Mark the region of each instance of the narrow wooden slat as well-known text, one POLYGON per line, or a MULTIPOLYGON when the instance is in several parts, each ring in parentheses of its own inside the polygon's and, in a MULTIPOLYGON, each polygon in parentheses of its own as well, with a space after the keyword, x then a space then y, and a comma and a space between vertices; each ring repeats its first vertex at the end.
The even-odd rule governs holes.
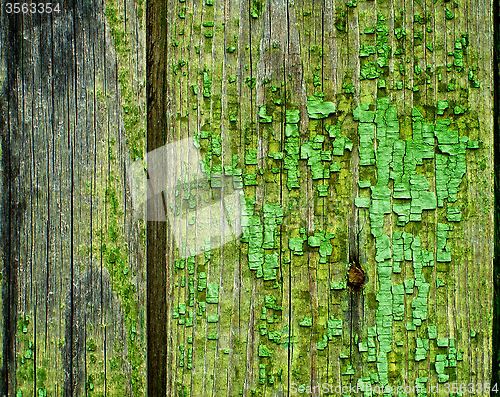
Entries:
MULTIPOLYGON (((221 100, 222 110, 222 138, 224 163, 233 166, 233 160, 234 156, 241 161, 244 152, 241 147, 242 135, 235 133, 240 123, 240 99, 238 92, 241 88, 242 76, 237 76, 240 50, 242 50, 239 36, 239 15, 240 9, 238 0, 224 3, 224 41, 223 48, 225 49, 222 79, 222 96, 221 100)), ((227 372, 224 377, 227 383, 225 395, 230 396, 237 394, 244 389, 244 374, 246 370, 242 329, 245 325, 241 323, 240 307, 247 303, 241 300, 242 284, 241 276, 242 266, 241 250, 238 242, 234 241, 225 246, 225 263, 229 264, 228 278, 225 285, 231 285, 231 294, 227 298, 232 307, 220 315, 227 316, 225 328, 219 327, 218 332, 219 336, 228 329, 228 344, 223 347, 224 354, 228 354, 227 372), (232 266, 233 276, 229 275, 232 266)), ((234 184, 240 177, 232 175, 233 177, 227 176, 230 185, 229 191, 234 188, 234 184)), ((241 218, 235 224, 237 232, 241 226, 241 218)), ((240 206, 238 211, 241 212, 242 196, 240 195, 240 206)), ((241 189, 235 189, 235 192, 241 193, 241 189)), ((238 160, 233 170, 238 167, 238 160)), ((225 394, 223 388, 220 395, 225 394)))

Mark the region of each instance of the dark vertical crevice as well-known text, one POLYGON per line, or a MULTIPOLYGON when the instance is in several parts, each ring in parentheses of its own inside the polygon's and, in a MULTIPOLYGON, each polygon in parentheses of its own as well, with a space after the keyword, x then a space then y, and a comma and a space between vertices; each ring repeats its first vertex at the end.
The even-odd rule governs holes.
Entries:
MULTIPOLYGON (((60 89, 65 88, 62 95, 55 98, 65 104, 66 111, 60 115, 61 121, 65 125, 66 140, 65 144, 67 151, 61 161, 69 161, 69 180, 65 181, 69 186, 69 232, 70 236, 69 260, 70 272, 68 289, 66 295, 66 307, 64 315, 65 323, 64 337, 65 341, 62 351, 62 356, 64 373, 63 396, 67 397, 74 396, 74 387, 77 382, 79 369, 77 359, 79 355, 75 339, 75 309, 74 246, 74 225, 73 221, 74 213, 74 188, 73 149, 72 128, 76 130, 76 119, 74 127, 70 118, 72 109, 70 99, 70 87, 73 82, 76 91, 76 54, 74 46, 74 39, 76 33, 74 23, 76 2, 72 0, 72 11, 69 17, 68 26, 62 31, 68 39, 61 44, 61 50, 66 56, 65 60, 52 50, 52 60, 53 66, 52 85, 53 93, 57 95, 60 89)), ((57 31, 56 24, 51 20, 52 31, 57 31)), ((60 197, 66 194, 66 191, 60 190, 60 197)), ((55 41, 60 36, 56 33, 55 41)), ((53 107, 54 115, 58 114, 53 107)), ((56 104, 53 99, 53 106, 56 104)), ((77 100, 75 91, 75 101, 77 100)))
MULTIPOLYGON (((494 277, 493 284, 493 289, 494 293, 493 302, 492 365, 492 376, 491 385, 500 384, 500 246, 499 242, 500 238, 500 144, 499 118, 500 114, 499 109, 499 79, 500 41, 500 13, 499 0, 493 0, 493 25, 494 37, 493 60, 493 94, 494 156, 494 198, 495 196, 494 209, 494 268, 493 273, 494 277)), ((490 395, 494 395, 493 391, 490 395)))
MULTIPOLYGON (((146 285, 147 311, 147 393, 148 397, 167 396, 167 338, 168 326, 167 321, 168 305, 166 293, 167 285, 167 223, 163 221, 156 221, 150 220, 150 216, 164 207, 159 205, 155 208, 149 208, 155 205, 148 202, 147 215, 147 263, 146 267, 147 277, 146 285)), ((165 145, 167 133, 167 86, 166 75, 168 55, 167 51, 167 3, 160 0, 147 0, 146 11, 148 16, 146 26, 146 68, 147 126, 147 151, 149 152, 165 145)))
MULTIPOLYGON (((69 178, 67 182, 69 186, 69 263, 69 284, 66 297, 67 305, 65 315, 65 344, 62 351, 63 366, 65 374, 63 389, 63 396, 74 396, 80 388, 82 380, 82 372, 81 357, 83 356, 80 330, 82 323, 79 319, 79 309, 80 301, 77 295, 81 287, 75 287, 78 282, 75 275, 75 225, 74 221, 75 213, 75 149, 78 120, 77 65, 77 52, 76 43, 78 32, 76 24, 78 19, 76 6, 78 7, 76 0, 72 0, 72 10, 66 27, 63 32, 67 40, 63 41, 61 48, 66 57, 63 61, 56 52, 53 57, 55 76, 54 74, 56 96, 60 87, 66 87, 64 94, 60 99, 66 103, 66 110, 61 116, 65 120, 67 153, 62 161, 69 161, 69 178), (74 121, 70 118, 74 112, 74 121), (74 105, 70 100, 73 99, 74 105)), ((61 195, 66 195, 66 191, 62 191, 61 195)))
POLYGON ((15 352, 14 348, 17 318, 17 261, 16 256, 19 252, 20 243, 18 230, 22 227, 22 213, 26 207, 24 195, 20 190, 23 184, 15 185, 19 172, 19 161, 15 150, 18 134, 18 114, 16 78, 20 68, 22 49, 22 23, 20 14, 9 14, 3 13, 1 28, 1 37, 4 48, 3 58, 7 69, 6 77, 1 88, 0 99, 1 166, 0 181, 2 194, 0 196, 0 241, 3 266, 2 273, 2 306, 3 326, 2 355, 3 359, 0 371, 0 396, 14 395, 15 373, 15 352))
MULTIPOLYGON (((348 223, 348 269, 346 277, 349 296, 349 304, 348 321, 350 321, 349 352, 350 365, 359 369, 362 361, 358 351, 354 348, 356 338, 362 335, 364 315, 364 299, 362 298, 364 286, 367 280, 364 266, 360 259, 360 234, 364 226, 360 224, 359 213, 359 209, 353 200, 351 209, 352 213, 348 223)), ((359 166, 360 158, 358 146, 353 146, 351 157, 352 189, 351 197, 355 198, 359 196, 359 166)), ((351 375, 350 380, 353 380, 351 375)))

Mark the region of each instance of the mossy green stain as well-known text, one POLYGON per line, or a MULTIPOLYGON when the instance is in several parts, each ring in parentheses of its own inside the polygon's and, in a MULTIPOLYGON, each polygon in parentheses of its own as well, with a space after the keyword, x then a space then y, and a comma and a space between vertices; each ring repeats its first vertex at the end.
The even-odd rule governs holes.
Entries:
POLYGON ((127 143, 132 159, 143 158, 145 146, 145 136, 144 117, 136 99, 126 78, 128 71, 119 65, 128 59, 131 50, 131 46, 126 32, 122 26, 123 22, 123 16, 120 11, 116 6, 115 0, 107 0, 105 15, 109 25, 114 42, 114 46, 118 57, 119 67, 119 80, 121 91, 124 124, 127 137, 127 143))

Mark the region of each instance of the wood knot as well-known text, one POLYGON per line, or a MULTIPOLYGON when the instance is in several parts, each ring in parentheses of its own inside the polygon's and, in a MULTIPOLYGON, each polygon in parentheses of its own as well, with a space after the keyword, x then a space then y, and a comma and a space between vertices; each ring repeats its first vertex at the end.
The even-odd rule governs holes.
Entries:
POLYGON ((358 293, 363 289, 366 276, 363 266, 355 262, 352 262, 348 271, 347 284, 350 290, 355 293, 358 293))

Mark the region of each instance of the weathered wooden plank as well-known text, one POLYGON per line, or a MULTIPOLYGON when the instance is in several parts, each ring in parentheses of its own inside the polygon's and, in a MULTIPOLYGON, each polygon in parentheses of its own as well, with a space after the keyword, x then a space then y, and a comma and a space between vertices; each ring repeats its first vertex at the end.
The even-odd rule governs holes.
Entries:
MULTIPOLYGON (((454 231, 455 238, 463 234, 465 239, 472 242, 470 251, 468 246, 457 252, 457 259, 462 258, 456 265, 459 282, 457 293, 453 295, 455 302, 457 316, 457 328, 466 330, 465 335, 458 343, 459 349, 465 350, 464 357, 470 356, 470 378, 477 383, 484 383, 491 375, 491 358, 489 351, 492 341, 491 323, 495 329, 498 325, 492 322, 491 308, 484 302, 492 302, 492 284, 488 280, 492 280, 493 272, 491 257, 494 248, 493 233, 489 232, 485 235, 481 233, 476 234, 478 230, 489 230, 492 224, 493 208, 486 204, 491 202, 494 187, 480 175, 489 175, 492 165, 486 159, 492 159, 493 136, 484 133, 493 130, 492 109, 491 105, 493 85, 493 49, 490 45, 493 32, 493 15, 490 2, 474 3, 458 3, 462 12, 467 9, 466 18, 460 22, 467 30, 459 32, 467 34, 468 45, 466 50, 469 67, 469 80, 471 80, 470 71, 473 71, 472 81, 465 82, 465 91, 461 89, 460 96, 460 104, 468 105, 473 118, 469 126, 465 119, 465 125, 457 122, 458 128, 464 128, 472 140, 481 140, 480 148, 485 151, 467 159, 467 180, 469 184, 462 194, 467 197, 463 212, 469 215, 454 231), (470 208, 470 203, 476 203, 482 211, 476 212, 470 208), (467 303, 458 298, 460 293, 468 295, 469 299, 467 303), (474 293, 469 295, 472 285, 474 285, 474 293), (472 351, 479 351, 476 356, 472 351), (479 226, 473 226, 477 221, 479 226), (479 84, 479 89, 475 88, 479 84)), ((463 374, 461 379, 469 380, 463 374)))
MULTIPOLYGON (((12 96, 2 129, 4 165, 12 180, 6 185, 11 192, 15 184, 26 189, 23 200, 22 221, 6 222, 11 231, 5 235, 15 238, 14 223, 22 238, 16 246, 19 266, 11 265, 15 255, 8 240, 4 248, 4 263, 10 263, 8 272, 1 271, 9 286, 3 295, 10 309, 4 311, 4 330, 9 329, 9 339, 4 339, 3 351, 11 359, 2 380, 1 392, 7 395, 35 394, 42 395, 109 395, 140 394, 145 380, 143 347, 145 328, 139 324, 144 305, 144 277, 140 275, 141 251, 138 225, 131 212, 131 203, 124 184, 126 164, 130 164, 130 155, 124 139, 129 136, 133 155, 142 151, 134 134, 145 136, 141 104, 143 73, 144 45, 135 45, 145 38, 134 29, 127 44, 135 57, 124 67, 135 68, 129 75, 131 90, 118 85, 126 81, 123 73, 116 75, 117 59, 112 45, 122 45, 116 10, 108 9, 112 31, 106 29, 103 3, 95 4, 95 9, 77 1, 72 13, 64 10, 51 16, 35 14, 23 19, 23 27, 16 30, 23 39, 22 59, 20 41, 11 40, 13 46, 4 52, 10 60, 7 70, 11 79, 2 86, 6 93, 13 90, 15 80, 21 83, 15 105, 12 96), (25 121, 19 125, 24 137, 13 137, 12 132, 17 130, 12 119, 14 109, 25 121), (10 164, 19 172, 17 181, 11 177, 10 164), (120 91, 125 99, 122 123, 120 91)), ((18 200, 9 195, 4 197, 4 209, 10 212, 18 200)), ((130 3, 127 11, 129 20, 137 20, 135 4, 130 3)), ((122 56, 127 45, 116 49, 122 56)))
MULTIPOLYGON (((220 183, 215 179, 210 183, 213 187, 219 184, 221 188, 213 188, 213 196, 214 204, 210 209, 210 227, 217 232, 211 243, 219 243, 211 251, 212 256, 207 282, 217 284, 219 289, 217 302, 207 304, 206 321, 215 321, 207 324, 207 334, 217 334, 217 340, 206 343, 208 348, 207 357, 210 370, 205 373, 211 380, 211 386, 207 390, 208 394, 216 395, 227 390, 227 369, 228 357, 223 350, 228 348, 230 316, 232 292, 231 281, 233 274, 232 263, 227 262, 227 255, 230 249, 226 250, 222 242, 224 238, 224 220, 222 216, 224 208, 225 180, 222 176, 220 183)), ((213 38, 206 38, 211 47, 210 52, 212 77, 210 122, 212 134, 212 169, 218 172, 214 167, 222 167, 220 174, 224 174, 223 166, 228 164, 228 148, 222 144, 226 142, 222 118, 222 96, 225 46, 224 45, 224 11, 225 3, 215 1, 211 9, 211 21, 205 14, 204 22, 213 21, 213 28, 208 28, 209 31, 213 31, 213 38), (219 153, 218 145, 220 141, 221 148, 219 153)))
MULTIPOLYGON (((48 393, 61 394, 64 377, 64 370, 63 358, 60 352, 61 344, 64 340, 64 333, 61 309, 66 297, 60 285, 57 284, 58 263, 60 259, 55 248, 60 236, 60 229, 54 208, 57 204, 56 194, 53 188, 59 185, 57 168, 55 158, 55 134, 53 134, 54 124, 54 104, 52 99, 54 94, 54 88, 50 81, 54 77, 53 66, 55 62, 52 58, 53 43, 48 40, 41 40, 37 43, 35 38, 34 53, 35 57, 32 61, 37 70, 34 74, 38 81, 33 85, 40 88, 37 91, 39 97, 36 105, 39 109, 36 119, 40 126, 35 133, 44 139, 43 152, 36 156, 40 164, 39 171, 46 178, 47 182, 43 188, 45 201, 39 207, 45 207, 45 217, 40 224, 45 225, 47 234, 45 244, 46 263, 39 261, 40 270, 47 272, 38 277, 40 289, 45 294, 38 297, 36 304, 43 310, 35 318, 40 327, 44 340, 39 343, 35 343, 37 354, 35 358, 40 376, 36 383, 38 389, 46 389, 48 393), (51 378, 56 380, 53 382, 46 382, 51 378)), ((40 38, 51 34, 51 27, 46 23, 47 17, 40 16, 39 25, 40 38)))
MULTIPOLYGON (((286 30, 281 27, 288 26, 287 5, 280 2, 266 4, 262 14, 263 26, 258 72, 258 81, 262 81, 258 95, 258 105, 266 107, 266 113, 272 116, 272 124, 259 117, 260 126, 263 132, 259 145, 261 161, 258 165, 263 168, 263 177, 265 185, 264 208, 264 242, 267 255, 277 255, 276 276, 272 275, 273 270, 265 270, 264 277, 265 295, 260 313, 266 312, 259 322, 260 343, 270 351, 270 358, 262 360, 262 365, 266 365, 266 372, 272 376, 273 382, 265 390, 266 395, 285 394, 290 381, 291 375, 288 369, 291 361, 291 350, 281 348, 281 343, 289 347, 292 335, 290 320, 291 305, 290 282, 290 255, 286 253, 290 235, 293 231, 290 227, 290 219, 284 205, 288 191, 283 188, 288 181, 287 168, 283 163, 283 158, 288 158, 289 152, 285 149, 288 135, 286 113, 290 109, 286 105, 287 90, 286 77, 287 73, 284 52, 289 43, 286 30), (273 322, 269 323, 271 317, 273 322)), ((293 166, 289 169, 293 171, 293 166)))
MULTIPOLYGON (((92 59, 91 70, 87 75, 90 98, 88 97, 89 106, 88 117, 91 124, 88 142, 92 158, 90 165, 91 173, 86 193, 90 193, 88 209, 92 234, 89 243, 86 262, 91 264, 88 273, 89 282, 92 296, 90 300, 95 306, 95 310, 90 311, 86 336, 86 378, 87 390, 98 395, 106 395, 107 391, 108 371, 107 354, 106 315, 109 311, 107 307, 113 307, 110 280, 102 259, 102 233, 95 232, 105 230, 105 218, 102 213, 101 209, 104 202, 104 193, 101 188, 107 185, 108 173, 108 163, 104 153, 105 147, 103 138, 109 136, 107 114, 107 98, 109 94, 105 82, 104 70, 106 62, 102 43, 106 43, 105 34, 104 15, 96 10, 93 16, 100 23, 88 24, 85 30, 86 34, 96 38, 95 43, 87 51, 86 59, 92 59)), ((97 8, 102 10, 102 2, 97 8)))
POLYGON ((139 237, 143 227, 134 216, 125 182, 127 175, 123 172, 133 160, 141 159, 144 148, 145 129, 144 104, 144 47, 141 29, 142 23, 137 16, 141 11, 141 3, 118 3, 108 2, 104 7, 107 14, 97 13, 95 27, 105 45, 94 49, 94 57, 95 99, 99 104, 98 120, 95 125, 102 128, 96 136, 97 146, 93 169, 100 170, 94 186, 94 195, 97 199, 94 215, 96 225, 91 243, 96 252, 88 282, 92 285, 101 285, 101 294, 95 295, 97 314, 92 309, 89 314, 96 322, 89 326, 90 336, 86 339, 87 393, 119 395, 125 394, 142 395, 146 380, 145 367, 145 282, 143 266, 142 244, 139 237), (101 49, 114 45, 117 53, 109 55, 101 49))
MULTIPOLYGON (((190 48, 190 54, 189 59, 194 61, 188 62, 189 90, 189 112, 194 115, 188 118, 189 126, 187 136, 200 137, 201 130, 210 130, 210 125, 204 125, 202 112, 207 110, 204 105, 204 78, 203 69, 205 65, 202 59, 204 51, 202 29, 202 18, 208 5, 200 2, 194 2, 186 5, 186 31, 188 35, 185 39, 190 48)), ((202 311, 200 306, 196 301, 206 287, 201 285, 206 278, 207 271, 205 267, 206 259, 204 255, 200 255, 196 260, 193 277, 195 277, 195 292, 192 304, 195 312, 193 328, 188 334, 191 339, 187 341, 187 361, 186 368, 191 371, 190 390, 190 395, 203 395, 205 377, 204 364, 207 332, 206 331, 206 310, 202 311)), ((198 214, 202 215, 205 210, 207 196, 200 185, 204 180, 203 174, 192 177, 196 183, 196 207, 194 211, 198 219, 198 214)), ((208 150, 206 142, 200 139, 200 150, 208 150)), ((203 227, 197 227, 196 233, 201 233, 205 231, 203 227)))
MULTIPOLYGON (((351 153, 350 166, 351 175, 350 180, 351 188, 345 198, 351 208, 351 212, 347 226, 347 246, 348 269, 352 268, 350 263, 359 261, 363 265, 369 279, 375 280, 375 267, 370 265, 368 257, 374 253, 368 245, 360 246, 368 234, 365 228, 368 216, 367 211, 356 207, 353 198, 362 196, 359 181, 376 178, 376 172, 371 166, 360 168, 360 152, 355 146, 351 153), (357 261, 356 256, 360 257, 357 261)), ((363 365, 364 361, 359 350, 355 346, 367 333, 368 323, 369 317, 366 312, 365 296, 350 292, 344 295, 344 303, 348 308, 348 312, 343 315, 344 343, 348 345, 348 358, 340 367, 343 378, 342 384, 353 384, 355 379, 364 378, 374 371, 370 366, 363 365)), ((361 3, 356 7, 348 7, 348 38, 351 49, 349 53, 349 67, 355 70, 359 70, 374 61, 369 57, 361 57, 363 51, 370 45, 378 49, 380 39, 377 33, 365 33, 366 29, 371 32, 375 23, 377 26, 383 7, 379 1, 361 3)), ((366 79, 359 83, 359 91, 355 88, 352 105, 354 109, 361 103, 367 103, 375 107, 377 95, 377 80, 366 79)), ((367 283, 366 294, 372 292, 373 283, 367 283)), ((376 132, 373 144, 375 151, 377 147, 376 132)), ((381 75, 379 80, 384 79, 381 75)))
MULTIPOLYGON (((224 9, 224 46, 225 50, 222 80, 222 136, 224 163, 231 167, 231 174, 228 178, 230 186, 229 191, 241 192, 241 186, 237 185, 242 177, 236 175, 235 169, 241 168, 240 162, 244 157, 244 150, 242 150, 242 134, 235 134, 240 123, 240 97, 238 93, 241 89, 242 77, 239 73, 240 54, 243 49, 241 45, 239 36, 240 28, 239 24, 240 10, 237 2, 226 2, 224 9)), ((231 303, 231 309, 222 315, 230 317, 230 324, 228 328, 230 334, 228 344, 223 352, 229 354, 226 377, 227 385, 226 396, 235 395, 244 389, 245 384, 243 375, 246 370, 246 362, 245 347, 242 341, 244 337, 241 330, 245 328, 242 323, 240 307, 248 302, 241 301, 242 285, 241 275, 242 269, 242 256, 237 242, 228 244, 226 251, 226 262, 233 265, 233 277, 229 276, 228 284, 232 283, 231 295, 229 299, 231 303)), ((236 230, 241 229, 241 218, 236 225, 236 230)), ((223 329, 217 332, 222 335, 223 329)))
MULTIPOLYGON (((34 159, 38 157, 43 147, 40 137, 35 134, 34 128, 33 106, 35 94, 30 88, 34 73, 32 60, 33 50, 29 45, 22 54, 22 66, 26 65, 26 74, 19 74, 20 86, 19 99, 22 111, 21 122, 22 136, 25 140, 23 148, 32 161, 21 162, 21 171, 30 176, 27 182, 36 188, 28 193, 27 202, 29 210, 24 213, 24 221, 27 227, 26 231, 21 236, 21 265, 19 271, 19 281, 18 288, 27 292, 21 299, 20 307, 26 321, 30 323, 27 334, 17 340, 16 346, 19 358, 18 369, 24 372, 24 377, 18 377, 17 381, 18 387, 26 388, 29 392, 36 392, 37 353, 34 347, 37 339, 37 325, 41 325, 36 319, 38 291, 40 288, 42 296, 44 287, 42 283, 38 283, 39 269, 36 265, 38 259, 44 256, 43 252, 46 247, 37 246, 36 241, 45 234, 40 224, 43 220, 43 210, 40 211, 35 193, 37 187, 45 185, 44 177, 38 174, 34 159), (42 217, 38 218, 38 211, 42 212, 42 217)), ((31 30, 31 21, 24 21, 23 30, 31 30)))
MULTIPOLYGON (((432 193, 442 185, 434 154, 440 155, 445 147, 432 149, 432 159, 420 163, 417 146, 435 127, 437 100, 459 101, 457 89, 448 94, 439 88, 439 72, 446 74, 449 81, 460 66, 447 67, 445 63, 460 56, 447 55, 448 40, 454 47, 463 22, 459 13, 455 14, 454 30, 440 28, 442 24, 452 25, 445 11, 446 4, 372 1, 346 4, 289 4, 286 9, 288 34, 286 41, 273 26, 274 16, 280 14, 280 3, 264 5, 262 15, 259 2, 241 5, 240 32, 237 48, 241 70, 248 65, 236 82, 247 94, 240 90, 238 129, 225 129, 232 124, 230 105, 222 104, 222 132, 228 131, 233 142, 242 141, 239 149, 246 160, 245 173, 256 174, 257 187, 248 186, 243 189, 246 198, 256 198, 251 221, 264 228, 253 228, 265 238, 266 206, 279 201, 272 184, 280 185, 279 203, 283 210, 292 209, 280 238, 280 261, 285 279, 276 301, 282 300, 282 316, 271 322, 258 320, 266 296, 274 297, 272 279, 266 280, 267 259, 274 251, 244 235, 241 246, 241 272, 225 267, 226 255, 235 258, 230 247, 212 250, 210 262, 210 281, 219 270, 221 298, 227 291, 224 286, 228 277, 239 276, 234 285, 241 286, 241 302, 251 306, 239 308, 238 316, 250 319, 243 323, 247 342, 245 393, 253 389, 262 396, 292 389, 292 383, 313 387, 325 379, 339 385, 420 385, 444 382, 457 376, 442 370, 443 347, 447 342, 452 365, 458 343, 457 303, 437 280, 454 273, 460 281, 460 270, 447 266, 448 259, 434 248, 443 242, 446 208, 433 208, 431 194, 421 216, 417 205, 411 213, 402 204, 413 198, 392 194, 395 187, 416 185, 419 174, 428 179, 432 193), (343 152, 339 169, 328 179, 314 179, 311 164, 298 160, 300 190, 287 187, 289 165, 279 168, 280 179, 268 170, 278 164, 287 164, 287 142, 287 121, 277 107, 300 110, 300 146, 304 146, 311 136, 326 135, 323 150, 336 150, 335 141, 346 135, 363 148, 343 152), (301 236, 297 226, 304 222, 306 240, 320 230, 332 233, 333 255, 324 266, 315 250, 315 239, 306 242, 307 252, 303 257, 289 251, 289 242, 301 236), (367 272, 368 285, 359 296, 342 287, 349 251, 359 243, 360 259, 367 272), (337 116, 307 120, 306 97, 320 91, 332 95, 324 99, 338 104, 337 116), (327 336, 328 356, 317 356, 323 328, 337 324, 326 319, 343 319, 341 338, 327 336), (359 241, 347 242, 348 228, 344 219, 359 211, 354 229, 360 232, 359 241), (281 325, 284 331, 287 320, 290 328, 279 348, 266 340, 281 325), (284 95, 281 105, 275 104, 280 78, 282 72, 285 78, 284 95), (371 205, 369 209, 357 209, 352 200, 358 195, 371 205), (341 135, 325 134, 324 127, 338 122, 341 135), (279 149, 286 159, 264 160, 266 153, 272 154, 279 149), (318 186, 329 185, 327 200, 318 195, 318 186), (312 55, 311 46, 320 45, 324 56, 312 55), (263 255, 262 262, 253 255, 257 246, 263 255), (325 62, 323 58, 328 50, 336 54, 325 62), (434 294, 444 303, 431 305, 434 294), (446 31, 446 40, 440 45, 439 34, 446 31), (358 135, 376 127, 368 138, 358 135), (284 368, 288 376, 277 376, 277 370, 284 368), (434 325, 439 335, 439 346, 434 338, 434 325), (359 152, 359 166, 352 158, 359 152), (279 52, 282 42, 287 50, 279 52), (420 122, 429 124, 424 131, 420 122), (246 266, 257 269, 248 273, 246 266)), ((215 31, 209 70, 216 70, 216 55, 225 50, 215 31)), ((212 75, 211 128, 213 132, 219 82, 212 75)), ((235 322, 235 292, 228 292, 227 299, 232 301, 232 328, 235 322)), ((460 109, 453 109, 454 127, 460 128, 460 109)), ((215 352, 205 358, 205 370, 210 373, 215 352)), ((226 53, 221 75, 234 64, 226 53)), ((240 389, 231 386, 238 380, 230 375, 226 391, 240 389)), ((238 356, 230 353, 227 366, 233 366, 238 356)), ((224 390, 224 384, 215 378, 215 391, 224 390)), ((212 393, 210 385, 200 390, 202 395, 212 393)), ((464 85, 464 78, 457 75, 456 84, 464 85)), ((231 341, 219 336, 219 346, 231 341)), ((216 367, 227 365, 223 358, 216 367)), ((466 107, 462 101, 452 105, 466 107)))
POLYGON ((7 39, 2 41, 3 77, 2 102, 2 233, 2 301, 3 322, 2 371, 2 392, 7 393, 16 389, 16 364, 15 335, 17 326, 18 312, 17 304, 18 294, 17 285, 19 262, 18 254, 20 241, 20 233, 14 225, 22 225, 22 216, 25 206, 24 191, 19 191, 19 186, 24 187, 18 182, 19 174, 19 141, 19 113, 18 96, 14 94, 19 91, 16 70, 20 62, 21 55, 19 50, 22 39, 22 20, 17 16, 10 18, 4 13, 3 20, 2 38, 7 39))
MULTIPOLYGON (((184 49, 186 44, 185 36, 181 35, 185 28, 184 21, 179 19, 180 10, 183 4, 177 3, 167 15, 168 36, 172 42, 167 44, 169 56, 164 59, 170 64, 166 74, 170 92, 169 96, 172 100, 171 107, 171 126, 172 142, 183 138, 185 134, 183 111, 186 112, 186 105, 182 100, 186 93, 182 83, 182 70, 180 63, 183 58, 184 49)), ((167 297, 175 307, 179 307, 180 318, 178 327, 173 326, 169 339, 171 343, 167 349, 174 368, 171 373, 167 389, 171 394, 182 393, 183 386, 183 367, 182 363, 184 354, 180 347, 184 345, 184 326, 181 326, 181 320, 186 321, 188 310, 186 296, 186 290, 187 266, 184 266, 182 271, 175 277, 171 294, 167 291, 167 297), (185 307, 182 315, 181 305, 185 307)), ((182 211, 183 201, 175 201, 176 211, 182 211)), ((178 182, 182 177, 176 166, 174 176, 178 182)), ((179 250, 185 248, 174 237, 175 242, 179 250)), ((157 141, 159 145, 166 144, 165 139, 157 141)), ((178 162, 182 157, 183 153, 178 153, 178 162)), ((155 393, 161 394, 163 390, 159 388, 155 393)), ((180 261, 185 262, 182 256, 180 261)), ((157 117, 161 117, 160 113, 157 117)))
MULTIPOLYGON (((247 165, 245 159, 248 149, 255 149, 252 145, 257 117, 255 113, 253 92, 256 82, 254 66, 250 67, 252 61, 250 49, 256 42, 252 40, 251 29, 251 15, 253 4, 249 2, 247 7, 245 3, 239 6, 239 13, 238 24, 239 28, 238 39, 238 61, 236 79, 236 83, 238 87, 239 107, 238 127, 240 132, 240 147, 238 151, 238 168, 242 170, 242 178, 245 178, 246 174, 251 172, 254 167, 247 165), (248 98, 242 102, 241 98, 248 98)), ((256 355, 256 347, 257 333, 255 329, 256 325, 259 321, 259 306, 255 299, 256 285, 254 276, 255 272, 250 265, 251 253, 250 248, 261 248, 251 246, 251 242, 242 246, 240 264, 240 276, 241 288, 239 314, 240 333, 239 350, 245 359, 245 372, 240 375, 243 379, 243 395, 248 394, 259 382, 259 373, 258 359, 256 355)), ((246 196, 250 199, 255 197, 254 186, 245 186, 245 180, 242 181, 245 197, 245 205, 241 213, 246 215, 249 223, 255 212, 255 202, 246 202, 246 196), (254 193, 249 196, 247 192, 254 193)), ((254 225, 260 225, 260 221, 254 225)), ((250 237, 246 237, 248 242, 250 237)))

